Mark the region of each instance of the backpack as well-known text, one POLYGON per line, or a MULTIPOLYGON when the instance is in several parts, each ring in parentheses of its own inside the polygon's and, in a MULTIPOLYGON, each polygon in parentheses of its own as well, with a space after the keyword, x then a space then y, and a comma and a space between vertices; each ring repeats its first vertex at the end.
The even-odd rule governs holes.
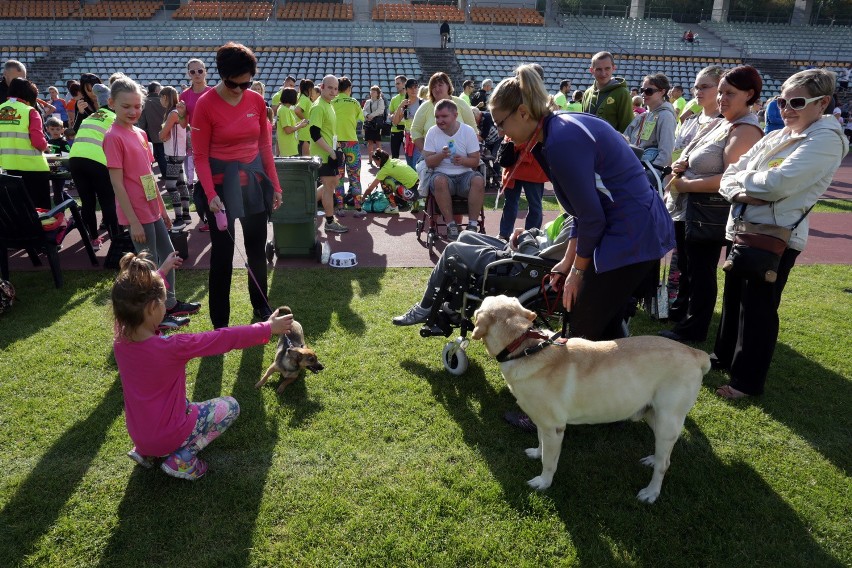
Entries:
POLYGON ((363 210, 370 213, 383 213, 390 205, 390 203, 383 191, 374 191, 365 199, 362 205, 363 210))

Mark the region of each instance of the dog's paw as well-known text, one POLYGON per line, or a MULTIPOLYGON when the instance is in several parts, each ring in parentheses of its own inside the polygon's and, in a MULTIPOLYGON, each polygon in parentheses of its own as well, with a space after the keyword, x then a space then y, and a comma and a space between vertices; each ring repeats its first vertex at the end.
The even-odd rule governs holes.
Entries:
POLYGON ((552 480, 547 480, 542 476, 538 476, 526 482, 529 486, 538 491, 543 491, 550 487, 552 480))
POLYGON ((525 453, 529 459, 540 459, 541 457, 541 449, 538 447, 534 448, 529 448, 525 449, 525 453))
POLYGON ((646 487, 637 494, 637 498, 642 502, 649 504, 654 503, 658 497, 661 491, 652 489, 650 487, 646 487))
POLYGON ((655 465, 655 455, 651 455, 647 456, 639 460, 640 464, 653 468, 655 465))

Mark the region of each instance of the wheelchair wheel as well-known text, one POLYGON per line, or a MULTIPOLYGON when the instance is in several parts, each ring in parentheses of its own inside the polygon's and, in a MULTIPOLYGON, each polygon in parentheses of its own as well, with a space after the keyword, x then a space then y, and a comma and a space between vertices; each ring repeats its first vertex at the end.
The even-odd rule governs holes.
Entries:
POLYGON ((423 220, 418 220, 416 224, 416 237, 419 239, 422 233, 424 227, 424 223, 423 220))
POLYGON ((428 248, 431 250, 434 245, 436 236, 436 232, 434 229, 430 229, 427 234, 426 243, 428 248))
POLYGON ((442 359, 444 367, 449 373, 455 376, 459 376, 465 373, 469 365, 469 360, 463 348, 455 340, 446 344, 442 353, 442 359))

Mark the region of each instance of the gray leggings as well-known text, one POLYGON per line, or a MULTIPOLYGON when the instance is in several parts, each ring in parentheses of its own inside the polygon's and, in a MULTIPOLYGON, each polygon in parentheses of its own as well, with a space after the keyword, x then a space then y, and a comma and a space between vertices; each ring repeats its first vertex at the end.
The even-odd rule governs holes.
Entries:
MULTIPOLYGON (((157 219, 156 221, 142 225, 145 233, 146 241, 143 243, 133 242, 137 254, 143 251, 148 251, 154 263, 159 267, 168 255, 175 250, 173 246, 163 219, 157 219)), ((170 270, 166 276, 167 284, 167 292, 166 307, 171 309, 176 303, 174 270, 170 270)))

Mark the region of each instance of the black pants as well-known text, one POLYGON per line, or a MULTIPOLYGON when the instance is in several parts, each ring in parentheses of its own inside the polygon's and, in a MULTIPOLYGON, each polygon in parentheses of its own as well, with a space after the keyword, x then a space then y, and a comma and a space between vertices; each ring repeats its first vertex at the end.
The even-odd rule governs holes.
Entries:
POLYGON ((392 131, 390 137, 391 158, 399 158, 400 154, 400 150, 404 140, 404 131, 396 132, 392 131))
POLYGON ((164 148, 164 144, 161 142, 159 143, 152 143, 152 147, 155 160, 159 167, 161 176, 161 180, 164 180, 165 178, 167 166, 166 156, 164 148))
POLYGON ((7 175, 17 176, 21 177, 24 185, 35 207, 47 210, 52 209, 51 194, 50 171, 35 171, 7 170, 7 175))
POLYGON ((81 213, 83 221, 91 239, 95 239, 98 234, 98 224, 96 216, 96 205, 100 203, 104 223, 111 238, 119 234, 119 230, 116 209, 115 196, 107 166, 87 158, 74 157, 69 160, 69 169, 82 202, 81 213))
POLYGON ((717 269, 723 244, 705 244, 685 241, 685 252, 688 259, 687 273, 681 273, 680 280, 681 285, 686 281, 688 290, 686 315, 678 324, 674 326, 673 331, 688 340, 699 342, 705 341, 715 308, 718 289, 717 284, 717 269))
POLYGON ((756 279, 748 280, 728 273, 725 278, 721 319, 715 342, 714 353, 720 364, 730 370, 730 386, 749 395, 759 395, 763 393, 767 375, 777 341, 779 328, 778 307, 790 272, 800 251, 788 248, 782 255, 776 283, 768 283, 756 279))
POLYGON ((570 314, 570 336, 583 338, 594 341, 617 339, 625 336, 624 316, 628 302, 632 297, 634 292, 643 282, 659 261, 651 260, 629 265, 605 272, 597 273, 591 268, 585 273, 584 281, 570 314))
MULTIPOLYGON (((234 221, 230 219, 228 231, 219 231, 214 221, 210 224, 211 252, 209 278, 209 309, 211 321, 214 328, 228 327, 230 312, 230 293, 233 269, 234 249, 234 221)), ((254 309, 261 310, 267 305, 267 271, 265 253, 265 248, 267 233, 267 214, 264 212, 240 218, 243 234, 243 250, 250 269, 254 276, 248 274, 248 288, 251 304, 254 309)), ((222 186, 216 185, 216 191, 221 195, 222 186)))
POLYGON ((689 300, 689 281, 688 277, 689 267, 689 262, 685 246, 685 221, 675 221, 674 225, 676 244, 676 248, 677 268, 680 274, 678 285, 677 297, 671 305, 669 309, 669 321, 678 322, 686 317, 689 300))

